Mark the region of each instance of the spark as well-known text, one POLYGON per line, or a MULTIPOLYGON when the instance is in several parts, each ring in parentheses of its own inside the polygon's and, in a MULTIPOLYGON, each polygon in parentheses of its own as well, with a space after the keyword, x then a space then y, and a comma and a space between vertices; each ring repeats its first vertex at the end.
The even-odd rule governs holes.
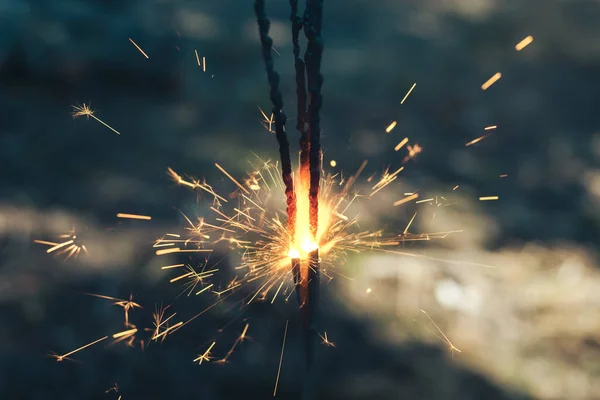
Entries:
POLYGON ((449 345, 451 351, 457 351, 461 354, 461 350, 454 346, 454 345, 450 340, 443 332, 426 311, 421 309, 420 311, 427 316, 427 317, 430 321, 435 327, 442 336, 444 341, 449 345))
MULTIPOLYGON (((188 324, 242 289, 250 288, 242 303, 244 308, 257 301, 267 301, 273 304, 279 297, 286 301, 294 292, 295 281, 290 274, 292 259, 298 259, 301 266, 306 264, 313 249, 318 248, 322 270, 325 276, 339 275, 346 277, 334 268, 343 263, 350 252, 375 251, 389 252, 390 248, 407 241, 442 239, 456 232, 442 232, 411 234, 407 232, 415 218, 416 214, 402 234, 384 234, 381 230, 369 231, 360 231, 358 215, 348 215, 351 204, 371 196, 350 191, 368 164, 364 160, 358 171, 346 180, 338 174, 322 174, 319 197, 319 223, 315 239, 311 240, 308 213, 307 188, 300 184, 295 185, 297 199, 306 199, 297 202, 296 236, 292 239, 287 226, 283 198, 279 198, 282 203, 274 203, 275 191, 283 191, 284 185, 278 164, 258 158, 259 163, 250 163, 252 168, 244 178, 239 179, 219 168, 227 177, 229 186, 238 189, 230 195, 234 205, 223 206, 219 203, 209 208, 211 213, 195 222, 183 215, 188 224, 186 236, 173 234, 164 236, 156 241, 155 246, 172 246, 158 250, 157 254, 168 254, 188 250, 210 252, 217 243, 223 243, 240 252, 241 258, 235 269, 236 273, 231 281, 218 284, 212 281, 212 274, 218 274, 217 266, 200 270, 183 264, 165 265, 163 269, 176 271, 177 275, 170 279, 173 284, 183 284, 183 291, 186 295, 210 293, 217 297, 214 303, 178 326, 177 330, 188 324), (241 188, 249 188, 245 193, 241 188)), ((404 167, 392 170, 387 168, 378 182, 371 185, 372 195, 393 182, 404 167)), ((182 186, 200 188, 194 178, 184 179, 170 169, 170 175, 182 186)), ((410 193, 408 197, 394 204, 398 205, 419 198, 419 193, 410 193)), ((203 190, 209 187, 212 194, 217 195, 208 183, 203 183, 203 190)), ((413 258, 424 256, 405 253, 413 258)), ((301 178, 299 172, 294 178, 301 178)))
POLYGON ((80 242, 80 240, 76 234, 74 228, 69 232, 58 236, 59 240, 60 239, 64 241, 54 242, 39 240, 34 240, 34 243, 50 246, 46 251, 49 254, 55 252, 59 255, 66 254, 65 261, 73 257, 77 257, 80 253, 82 251, 87 254, 87 249, 85 245, 80 242))
POLYGON ((456 185, 452 190, 454 191, 458 189, 459 187, 459 185, 456 185))
POLYGON ((503 178, 508 177, 508 174, 502 174, 501 173, 500 178, 503 178))
POLYGON ((204 56, 203 55, 202 60, 203 72, 206 72, 206 61, 204 56))
POLYGON ((408 144, 408 137, 406 137, 396 145, 394 149, 395 151, 399 151, 407 142, 408 144))
POLYGON ((397 121, 393 121, 389 126, 388 125, 385 131, 387 132, 385 133, 390 133, 395 127, 397 125, 397 121))
POLYGON ((142 54, 147 59, 149 59, 149 56, 134 42, 130 37, 129 40, 142 54))
POLYGON ((274 398, 276 395, 278 385, 280 374, 283 358, 285 345, 287 334, 288 325, 289 321, 286 321, 286 324, 284 334, 282 347, 279 364, 276 380, 273 395, 274 398))
POLYGON ((89 116, 118 135, 121 135, 121 133, 100 119, 94 115, 96 113, 89 106, 84 103, 82 106, 77 106, 73 105, 74 112, 72 114, 73 118, 77 118, 81 116, 86 116, 89 120, 89 116))
POLYGON ((157 255, 163 255, 175 253, 196 252, 211 252, 214 250, 210 249, 190 249, 174 248, 170 248, 168 249, 164 249, 158 250, 154 253, 157 255))
POLYGON ((434 200, 434 198, 427 198, 429 199, 425 199, 417 201, 416 200, 416 204, 418 204, 426 202, 430 202, 434 200))
POLYGON ((92 342, 82 346, 65 354, 61 355, 55 355, 57 354, 50 355, 55 358, 57 362, 61 362, 68 358, 67 357, 84 349, 94 345, 108 338, 108 336, 105 336, 92 342))
POLYGON ((238 343, 242 342, 245 340, 247 331, 250 324, 246 324, 242 332, 239 337, 235 340, 233 345, 230 349, 225 356, 225 357, 220 360, 217 361, 217 363, 226 363, 228 359, 233 353, 238 343))
POLYGON ((215 163, 215 166, 226 176, 239 187, 242 191, 248 195, 251 192, 249 192, 223 168, 217 163, 215 163))
POLYGON ((524 49, 527 46, 532 43, 534 39, 533 36, 527 36, 514 46, 517 51, 520 51, 524 49))
POLYGON ((470 141, 471 142, 466 143, 465 146, 468 147, 479 142, 483 140, 489 136, 491 135, 491 133, 479 137, 470 141))
POLYGON ((479 197, 479 200, 482 201, 488 201, 497 200, 500 198, 497 196, 487 196, 483 197, 479 197))
POLYGON ((192 361, 200 363, 199 364, 199 365, 202 364, 203 361, 209 362, 211 358, 210 355, 210 353, 212 349, 216 343, 216 341, 213 341, 211 345, 209 347, 204 353, 200 355, 195 359, 192 361))
POLYGON ((114 392, 118 394, 119 392, 119 388, 117 383, 113 383, 115 384, 107 390, 105 392, 106 394, 114 391, 114 392))
POLYGON ((113 334, 112 336, 114 339, 118 339, 122 340, 130 337, 134 335, 138 332, 138 329, 137 328, 134 328, 126 330, 113 334))
POLYGON ((165 307, 157 308, 153 314, 153 321, 154 329, 150 340, 157 341, 161 338, 161 342, 165 340, 167 334, 181 326, 184 323, 179 322, 171 326, 169 325, 169 321, 176 316, 176 313, 171 314, 169 317, 165 318, 165 312, 170 306, 165 307))
POLYGON ((184 264, 175 264, 173 265, 162 266, 161 269, 169 269, 181 267, 186 265, 184 264))
POLYGON ((407 145, 408 155, 404 158, 403 163, 405 163, 409 160, 414 158, 419 154, 422 152, 422 147, 418 144, 413 145, 415 146, 407 145))
POLYGON ((261 122, 265 128, 270 133, 274 133, 274 131, 272 127, 274 122, 274 115, 272 112, 269 117, 266 114, 259 106, 258 108, 264 120, 261 122))
POLYGON ((373 291, 372 290, 371 288, 367 288, 366 291, 367 294, 369 294, 373 291))
POLYGON ((419 195, 418 193, 415 193, 408 196, 393 203, 393 206, 398 206, 406 203, 416 199, 420 196, 419 195))
POLYGON ((327 332, 324 332, 324 335, 319 334, 319 335, 322 340, 322 344, 323 344, 328 347, 335 347, 335 343, 329 340, 327 334, 327 332))
POLYGON ((108 296, 98 294, 90 293, 84 293, 87 295, 107 300, 113 301, 113 305, 117 306, 122 307, 124 311, 125 321, 125 326, 128 327, 130 326, 129 321, 129 312, 134 310, 136 308, 142 308, 142 306, 137 303, 133 301, 133 294, 130 295, 128 300, 116 298, 108 296))
POLYGON ((135 214, 119 213, 117 214, 117 218, 130 219, 147 220, 151 220, 151 216, 139 215, 135 214))
POLYGON ((495 125, 491 125, 493 126, 488 126, 483 129, 485 130, 493 130, 497 128, 497 126, 495 125))
POLYGON ((187 186, 193 189, 199 188, 213 196, 215 201, 220 200, 218 201, 229 202, 224 198, 215 193, 211 186, 205 183, 201 183, 196 180, 189 181, 184 179, 179 175, 170 167, 167 169, 169 176, 179 184, 187 186))
POLYGON ((194 50, 196 59, 197 61, 197 65, 200 66, 201 66, 201 64, 197 50, 194 50))
POLYGON ((330 161, 330 165, 332 168, 336 167, 337 163, 336 160, 332 160, 330 161))
POLYGON ((402 101, 401 100, 401 105, 403 104, 413 90, 416 86, 416 84, 415 82, 406 94, 402 101))
POLYGON ((405 235, 407 234, 409 229, 417 215, 416 211, 413 216, 409 222, 408 223, 403 233, 405 235))
POLYGON ((497 81, 501 78, 502 74, 499 72, 497 72, 481 86, 481 89, 485 91, 497 81))
POLYGON ((377 184, 372 187, 373 192, 368 196, 371 197, 373 196, 378 192, 396 180, 398 174, 402 171, 403 171, 404 167, 399 167, 395 172, 391 173, 389 173, 389 168, 385 170, 381 179, 377 184))

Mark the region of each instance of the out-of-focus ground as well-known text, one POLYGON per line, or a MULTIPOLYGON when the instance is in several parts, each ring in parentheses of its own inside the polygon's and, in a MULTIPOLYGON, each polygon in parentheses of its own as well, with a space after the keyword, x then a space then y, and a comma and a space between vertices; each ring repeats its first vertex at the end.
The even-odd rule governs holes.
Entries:
MULTIPOLYGON (((600 123, 596 98, 600 88, 600 2, 575 0, 517 1, 469 0, 435 1, 325 1, 324 30, 323 144, 326 162, 337 160, 336 171, 354 172, 365 158, 370 161, 363 177, 399 166, 406 153, 392 150, 404 136, 424 149, 392 185, 356 206, 365 225, 400 233, 416 211, 411 233, 464 230, 441 241, 405 245, 400 251, 421 256, 376 253, 353 255, 338 269, 353 280, 335 279, 324 286, 322 328, 337 347, 320 347, 316 388, 321 399, 600 399, 600 275, 595 247, 600 237, 600 123), (426 203, 392 207, 392 202, 417 189, 424 196, 445 196, 455 204, 439 208, 426 203), (464 144, 481 135, 487 125, 499 126, 490 137, 468 148, 464 144), (499 70, 503 77, 484 93, 480 85, 499 70), (528 34, 536 39, 520 53, 513 46, 528 34), (402 107, 400 102, 414 81, 418 84, 402 107), (479 196, 499 195, 499 201, 479 202, 479 196), (393 119, 399 123, 389 135, 384 130, 393 119)), ((74 355, 75 362, 56 363, 47 353, 63 353, 122 328, 122 310, 83 292, 126 298, 133 292, 144 309, 131 313, 137 326, 150 326, 155 304, 169 305, 188 318, 213 302, 213 298, 182 296, 160 265, 181 259, 153 256, 152 241, 165 232, 183 228, 180 212, 199 215, 195 193, 175 186, 166 173, 167 166, 227 186, 214 161, 241 178, 256 155, 276 159, 276 139, 261 126, 258 107, 270 108, 251 1, 3 1, 0 12, 0 399, 116 399, 119 395, 106 391, 117 381, 123 399, 258 399, 272 397, 286 319, 290 321, 277 398, 298 398, 302 365, 301 340, 294 304, 258 303, 219 333, 239 313, 236 304, 213 309, 160 344, 152 344, 143 352, 122 345, 97 345, 74 355), (67 262, 48 254, 33 239, 50 240, 75 226, 90 254, 67 262), (225 354, 247 322, 252 340, 240 344, 227 365, 191 363, 215 339, 215 354, 225 354), (123 133, 118 136, 93 120, 71 119, 71 105, 89 101, 102 119, 123 133), (117 221, 118 211, 152 215, 152 221, 117 221), (197 66, 194 50, 206 58, 206 72, 197 66), (147 60, 127 39, 131 38, 150 56, 147 60)), ((295 115, 292 56, 287 1, 268 1, 268 8, 288 117, 295 115)), ((235 257, 223 248, 223 268, 235 265, 235 257)), ((294 139, 293 119, 287 129, 294 139)))

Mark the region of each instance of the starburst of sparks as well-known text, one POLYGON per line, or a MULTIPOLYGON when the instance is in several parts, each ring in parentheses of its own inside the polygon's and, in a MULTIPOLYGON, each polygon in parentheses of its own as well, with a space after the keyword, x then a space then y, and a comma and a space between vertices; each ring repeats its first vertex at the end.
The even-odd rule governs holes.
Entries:
MULTIPOLYGON (((383 230, 366 231, 359 228, 359 215, 354 215, 350 212, 352 204, 357 201, 367 201, 394 182, 403 170, 404 166, 392 170, 387 168, 368 194, 363 195, 352 190, 367 162, 363 164, 357 173, 345 180, 338 174, 322 174, 319 213, 319 227, 315 244, 310 239, 308 220, 308 204, 307 197, 303 193, 307 187, 300 184, 295 185, 297 193, 297 220, 294 238, 290 238, 282 203, 276 194, 283 190, 283 182, 278 171, 278 164, 258 158, 258 163, 251 163, 251 170, 244 179, 238 180, 220 165, 215 164, 218 170, 235 185, 235 204, 223 205, 226 196, 217 194, 210 184, 193 178, 185 178, 169 168, 169 175, 180 185, 194 189, 199 189, 209 195, 211 215, 198 218, 196 222, 184 215, 187 225, 182 233, 169 233, 157 239, 154 246, 167 248, 169 253, 192 252, 210 252, 218 243, 225 243, 241 254, 241 262, 235 266, 236 276, 228 283, 220 285, 210 279, 219 273, 219 268, 207 268, 207 262, 195 267, 188 264, 166 265, 163 269, 177 271, 176 275, 170 279, 171 283, 183 283, 183 291, 187 296, 209 293, 219 297, 238 291, 241 287, 254 284, 255 288, 243 302, 246 306, 256 301, 269 301, 273 303, 282 292, 290 296, 290 264, 292 259, 306 260, 313 248, 319 248, 323 274, 331 280, 335 274, 345 276, 333 266, 342 264, 348 253, 357 253, 363 251, 387 251, 405 242, 440 239, 458 231, 423 233, 412 233, 408 231, 416 216, 416 212, 403 232, 394 234, 384 234, 383 230)), ((442 198, 435 196, 422 201, 446 206, 442 198)), ((395 202, 396 206, 419 198, 416 193, 395 202)))
POLYGON ((327 332, 323 332, 325 333, 323 335, 319 334, 319 335, 322 340, 322 344, 328 347, 335 347, 335 343, 329 340, 328 335, 327 337, 327 332))
MULTIPOLYGON (((411 241, 426 241, 445 238, 462 230, 413 234, 409 231, 419 212, 414 213, 403 231, 394 233, 384 233, 383 229, 362 230, 359 224, 359 215, 353 212, 353 204, 360 201, 368 201, 398 179, 407 162, 418 156, 423 150, 419 143, 409 144, 409 138, 405 137, 394 148, 395 152, 405 149, 406 153, 400 165, 386 167, 378 180, 372 183, 377 173, 373 173, 366 181, 370 183, 368 193, 361 194, 356 188, 358 180, 368 163, 364 161, 356 173, 346 178, 336 173, 324 173, 322 158, 319 169, 318 214, 311 214, 308 171, 300 168, 292 178, 296 204, 294 220, 289 227, 282 194, 287 188, 280 173, 280 163, 257 158, 244 178, 238 179, 218 163, 213 164, 234 186, 233 193, 219 193, 204 180, 183 176, 168 167, 168 175, 178 184, 206 195, 212 202, 209 215, 193 220, 181 213, 187 223, 182 232, 165 234, 155 241, 156 256, 183 253, 207 253, 207 257, 199 264, 182 263, 162 266, 163 270, 176 271, 169 283, 183 284, 182 295, 212 295, 218 300, 186 321, 175 322, 176 313, 167 314, 168 307, 157 307, 153 315, 153 326, 144 330, 152 333, 147 343, 162 341, 168 336, 219 304, 242 288, 253 285, 252 291, 241 301, 245 307, 256 301, 268 301, 273 304, 280 295, 287 301, 294 292, 293 287, 297 284, 292 267, 295 262, 302 263, 305 269, 312 268, 312 258, 316 252, 321 272, 331 280, 336 275, 350 279, 337 270, 349 254, 365 251, 379 251, 406 256, 451 262, 396 250, 398 246, 411 241), (224 243, 241 254, 240 263, 235 266, 236 276, 227 283, 211 279, 220 274, 220 269, 213 265, 209 267, 209 258, 216 245, 224 243)), ((59 362, 69 360, 69 356, 112 337, 114 343, 124 342, 132 347, 140 330, 130 322, 130 312, 143 306, 133 301, 133 295, 123 299, 98 294, 86 293, 91 296, 110 301, 124 311, 124 330, 98 339, 64 354, 50 354, 59 362)), ((33 241, 48 246, 47 253, 65 254, 67 259, 88 251, 73 230, 59 236, 59 241, 33 241)), ((411 192, 391 205, 395 207, 411 202, 438 207, 453 204, 441 195, 420 199, 419 192, 411 192)), ((119 132, 97 117, 89 105, 73 106, 73 117, 90 117, 120 136, 119 132)), ((249 327, 248 322, 224 356, 216 362, 226 364, 239 344, 246 340, 249 327)), ((268 115, 259 107, 263 126, 271 133, 275 133, 275 114, 268 115)), ((193 360, 199 364, 213 360, 212 352, 217 342, 213 340, 208 348, 193 360)), ((289 321, 286 322, 274 393, 276 394, 282 365, 289 321)), ((421 309, 453 352, 460 352, 425 311, 421 309)), ((116 217, 124 219, 151 220, 150 216, 120 213, 116 217)), ((498 72, 480 87, 485 91, 503 76, 498 72)), ((514 46, 519 52, 534 40, 530 35, 514 46)), ((320 337, 324 346, 335 346, 325 331, 320 337)), ((194 50, 197 62, 206 72, 206 60, 194 50)), ((491 132, 466 143, 470 146, 488 137, 491 132)), ((390 133, 398 125, 396 120, 386 127, 386 133, 390 133)), ((403 105, 417 83, 411 86, 402 100, 403 105)), ((480 201, 498 200, 498 196, 483 196, 480 201)), ((147 54, 131 39, 128 40, 147 58, 147 54)), ((117 384, 107 392, 120 393, 117 384)), ((497 125, 485 127, 485 131, 495 130, 497 125)), ((335 160, 330 161, 331 168, 337 165, 335 160)), ((370 294, 373 289, 367 288, 365 293, 370 294)))
POLYGON ((73 118, 77 118, 83 116, 87 117, 89 119, 90 117, 98 122, 118 135, 121 135, 121 133, 96 116, 95 111, 90 108, 90 105, 84 103, 82 106, 71 106, 74 110, 72 114, 73 118))
POLYGON ((67 233, 58 236, 59 242, 40 240, 36 239, 33 243, 49 246, 46 251, 48 254, 53 253, 60 255, 64 255, 66 261, 72 257, 76 258, 81 252, 87 254, 88 252, 86 246, 80 240, 75 232, 75 228, 67 233))

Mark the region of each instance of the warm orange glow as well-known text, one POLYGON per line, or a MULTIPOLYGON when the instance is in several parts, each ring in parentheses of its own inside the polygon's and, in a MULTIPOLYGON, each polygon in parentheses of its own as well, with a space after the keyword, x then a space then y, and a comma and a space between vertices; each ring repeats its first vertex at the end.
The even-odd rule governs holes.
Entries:
MULTIPOLYGON (((321 242, 331 225, 332 207, 326 196, 322 192, 319 200, 319 212, 317 237, 313 238, 310 231, 310 219, 309 214, 310 210, 309 195, 309 170, 301 170, 295 175, 301 179, 295 183, 296 201, 296 217, 294 237, 288 254, 290 258, 299 258, 303 260, 308 259, 308 253, 321 247, 321 242)), ((324 249, 320 249, 322 254, 324 249)))
POLYGON ((291 248, 288 254, 289 258, 294 259, 300 258, 300 253, 295 248, 291 248))

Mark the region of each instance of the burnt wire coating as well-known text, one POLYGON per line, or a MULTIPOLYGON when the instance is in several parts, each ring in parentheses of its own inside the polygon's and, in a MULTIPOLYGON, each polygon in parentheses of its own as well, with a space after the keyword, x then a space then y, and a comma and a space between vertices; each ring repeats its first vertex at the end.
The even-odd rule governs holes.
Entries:
MULTIPOLYGON (((297 129, 301 135, 299 143, 300 145, 300 164, 302 179, 308 178, 309 174, 309 162, 310 134, 308 117, 307 112, 306 73, 306 69, 304 61, 300 56, 299 35, 304 23, 302 17, 298 16, 298 4, 297 0, 290 0, 291 12, 290 19, 292 23, 292 37, 296 77, 297 109, 297 129)), ((301 182, 308 186, 309 182, 301 182)))
POLYGON ((263 57, 270 87, 270 96, 273 106, 272 110, 274 117, 276 137, 279 145, 279 149, 282 171, 282 176, 285 187, 289 232, 291 237, 294 237, 296 214, 296 204, 291 165, 289 146, 285 129, 286 120, 286 116, 283 110, 283 102, 281 93, 279 89, 279 75, 275 72, 272 54, 273 41, 269 34, 270 22, 266 15, 264 0, 256 0, 254 6, 258 24, 263 57))
POLYGON ((323 0, 307 0, 307 3, 304 15, 304 31, 308 41, 305 57, 308 85, 309 101, 308 112, 310 128, 310 149, 309 153, 310 163, 310 187, 309 191, 310 211, 310 222, 311 234, 316 238, 318 227, 318 202, 320 175, 320 162, 321 156, 320 133, 320 111, 322 104, 322 99, 321 90, 323 79, 320 70, 323 48, 321 33, 323 0))

